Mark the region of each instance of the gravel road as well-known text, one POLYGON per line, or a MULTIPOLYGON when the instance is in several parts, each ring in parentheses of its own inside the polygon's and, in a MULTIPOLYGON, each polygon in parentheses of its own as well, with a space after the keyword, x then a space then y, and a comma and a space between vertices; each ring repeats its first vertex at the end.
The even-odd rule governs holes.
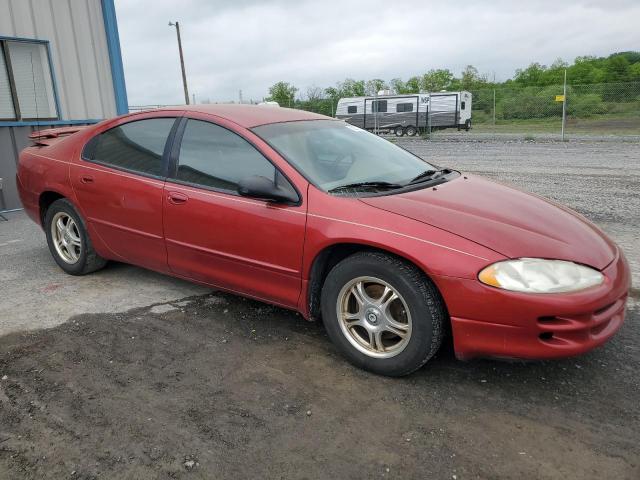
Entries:
MULTIPOLYGON (((447 346, 423 369, 404 379, 381 378, 353 368, 338 355, 319 324, 306 322, 294 313, 231 295, 213 292, 117 263, 84 280, 66 276, 56 269, 47 252, 43 234, 20 214, 12 214, 9 222, 0 224, 0 278, 4 292, 0 303, 0 359, 0 479, 190 478, 489 479, 506 478, 570 479, 640 479, 640 377, 640 314, 638 289, 634 289, 626 324, 608 345, 581 357, 551 362, 457 361, 447 346)), ((607 142, 499 142, 489 138, 456 137, 438 141, 400 140, 401 145, 436 163, 491 177, 563 202, 599 224, 623 246, 632 266, 635 285, 640 279, 640 144, 607 142)))

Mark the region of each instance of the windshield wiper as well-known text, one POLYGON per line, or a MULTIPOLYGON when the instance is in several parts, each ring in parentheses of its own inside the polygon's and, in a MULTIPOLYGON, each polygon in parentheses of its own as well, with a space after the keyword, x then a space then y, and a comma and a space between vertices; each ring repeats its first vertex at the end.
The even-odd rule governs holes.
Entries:
POLYGON ((404 186, 399 184, 382 181, 367 181, 365 182, 359 182, 338 186, 327 191, 331 193, 345 190, 363 188, 388 189, 392 189, 401 188, 404 186))
POLYGON ((446 168, 438 171, 434 170, 427 170, 419 174, 405 185, 411 185, 435 179, 452 172, 452 170, 446 168))

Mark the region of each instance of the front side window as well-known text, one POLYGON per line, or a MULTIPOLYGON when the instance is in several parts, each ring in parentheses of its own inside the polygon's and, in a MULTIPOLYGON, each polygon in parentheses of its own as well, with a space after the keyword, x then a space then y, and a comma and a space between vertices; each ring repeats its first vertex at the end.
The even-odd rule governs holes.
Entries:
POLYGON ((256 148, 243 138, 227 129, 208 122, 190 119, 187 123, 182 139, 176 175, 176 179, 188 183, 236 194, 239 182, 250 176, 263 176, 273 180, 280 187, 295 191, 289 183, 268 159, 264 157, 256 148))
POLYGON ((92 139, 87 146, 83 155, 85 159, 107 165, 139 173, 156 176, 163 176, 164 172, 163 154, 168 137, 176 118, 153 118, 130 122, 113 128, 102 133, 92 139))
POLYGON ((380 137, 341 121, 322 120, 275 123, 256 127, 252 130, 280 153, 296 168, 313 183, 326 191, 339 186, 361 182, 388 182, 402 184, 409 182, 419 174, 436 168, 416 156, 380 137))
POLYGON ((396 110, 398 113, 403 112, 412 112, 413 110, 413 103, 400 103, 396 105, 396 110))
POLYGON ((0 119, 36 120, 41 119, 57 119, 58 115, 47 48, 45 43, 37 42, 4 40, 0 42, 0 119))
POLYGON ((357 106, 355 106, 351 105, 353 106, 348 106, 347 110, 348 114, 353 114, 357 113, 357 106))

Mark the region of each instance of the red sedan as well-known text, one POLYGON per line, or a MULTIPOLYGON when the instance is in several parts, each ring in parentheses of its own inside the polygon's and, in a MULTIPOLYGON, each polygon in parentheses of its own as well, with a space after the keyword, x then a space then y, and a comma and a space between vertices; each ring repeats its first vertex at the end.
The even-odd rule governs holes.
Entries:
POLYGON ((531 194, 475 176, 432 165, 385 140, 343 122, 307 112, 274 107, 230 105, 164 109, 119 117, 90 127, 47 130, 34 135, 35 145, 22 151, 17 180, 22 203, 32 219, 42 225, 54 259, 65 272, 80 276, 104 267, 108 260, 126 262, 299 311, 307 319, 322 319, 331 339, 351 363, 384 375, 405 375, 421 367, 439 348, 446 331, 451 333, 458 358, 489 356, 542 359, 581 354, 605 342, 622 326, 631 274, 622 251, 596 226, 572 211, 531 194))

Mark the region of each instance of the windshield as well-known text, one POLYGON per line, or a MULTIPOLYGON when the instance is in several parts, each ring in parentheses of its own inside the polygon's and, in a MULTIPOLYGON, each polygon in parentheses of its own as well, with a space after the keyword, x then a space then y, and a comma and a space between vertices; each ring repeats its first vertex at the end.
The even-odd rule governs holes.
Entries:
POLYGON ((343 186, 364 183, 377 183, 401 186, 406 184, 427 171, 435 171, 437 168, 386 140, 366 131, 340 121, 322 120, 276 123, 256 127, 252 130, 281 154, 308 179, 317 186, 327 191, 343 186))

